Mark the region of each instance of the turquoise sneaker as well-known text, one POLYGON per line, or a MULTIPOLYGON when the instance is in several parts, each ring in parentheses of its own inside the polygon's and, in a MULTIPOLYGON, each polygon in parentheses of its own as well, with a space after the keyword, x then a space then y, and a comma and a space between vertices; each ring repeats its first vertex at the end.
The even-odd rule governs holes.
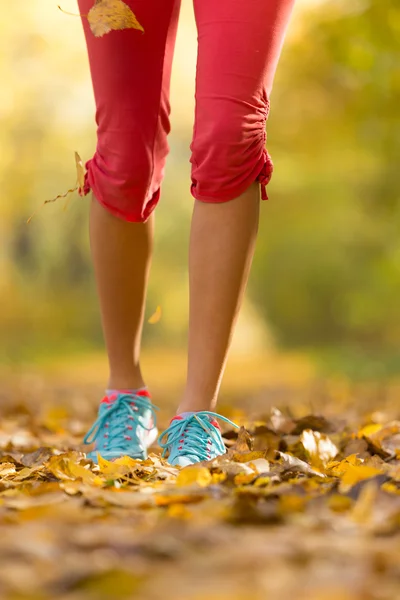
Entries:
POLYGON ((157 408, 152 405, 149 393, 145 390, 136 393, 120 393, 104 398, 99 406, 98 418, 83 440, 86 445, 95 442, 95 449, 86 455, 97 464, 97 454, 108 461, 124 456, 128 456, 132 458, 145 460, 147 456, 147 448, 156 440, 158 433, 155 423, 155 412, 157 408))
POLYGON ((159 438, 159 444, 163 451, 163 457, 169 451, 168 461, 170 465, 178 465, 183 467, 203 461, 208 461, 226 453, 226 448, 221 435, 221 429, 217 420, 221 420, 235 427, 239 427, 228 419, 212 412, 206 411, 201 411, 177 416, 172 420, 169 427, 163 432, 159 438), (168 437, 165 443, 162 442, 165 437, 168 437))

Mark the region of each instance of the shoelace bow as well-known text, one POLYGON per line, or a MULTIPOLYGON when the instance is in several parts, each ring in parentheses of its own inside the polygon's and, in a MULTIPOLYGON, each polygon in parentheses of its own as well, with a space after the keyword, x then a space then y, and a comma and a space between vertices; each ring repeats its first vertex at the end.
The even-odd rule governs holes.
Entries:
MULTIPOLYGON (((154 407, 148 399, 134 394, 125 394, 117 397, 115 401, 109 404, 107 409, 97 419, 83 440, 85 444, 90 444, 97 441, 102 432, 103 428, 107 427, 107 436, 106 434, 107 445, 114 450, 120 450, 124 452, 126 448, 126 441, 128 440, 141 446, 142 443, 137 434, 136 428, 134 426, 142 411, 149 410, 155 420, 157 407, 154 407), (129 435, 126 434, 128 429, 129 435), (132 422, 132 427, 129 426, 132 422)), ((140 422, 140 427, 150 432, 152 427, 148 428, 140 422)))
POLYGON ((222 455, 226 451, 224 442, 214 426, 210 422, 208 417, 221 420, 238 429, 237 425, 227 418, 213 412, 207 411, 202 411, 181 419, 173 420, 171 424, 159 438, 159 444, 163 451, 163 456, 176 444, 180 444, 178 447, 182 455, 188 455, 195 456, 200 461, 209 459, 209 437, 215 445, 217 451, 222 455), (162 439, 168 435, 166 443, 162 443, 162 439), (207 437, 203 436, 205 431, 207 437))

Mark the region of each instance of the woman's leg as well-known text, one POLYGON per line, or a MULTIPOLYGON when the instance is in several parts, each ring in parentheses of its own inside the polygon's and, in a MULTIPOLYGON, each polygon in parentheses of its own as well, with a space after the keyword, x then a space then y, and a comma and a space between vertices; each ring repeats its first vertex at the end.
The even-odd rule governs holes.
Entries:
POLYGON ((253 256, 259 216, 259 187, 255 181, 264 185, 269 181, 272 165, 265 151, 265 128, 273 79, 294 0, 195 0, 196 17, 199 35, 199 47, 196 102, 196 123, 192 147, 193 179, 192 192, 196 199, 192 224, 189 265, 190 275, 190 316, 187 384, 178 412, 209 410, 215 407, 234 325, 245 288, 253 256))
POLYGON ((151 257, 154 223, 153 215, 144 223, 130 223, 115 217, 94 199, 91 204, 90 221, 90 233, 92 254, 100 303, 104 335, 108 354, 110 373, 107 388, 112 389, 137 389, 143 387, 144 383, 140 367, 140 354, 141 336, 146 293, 151 257))
MULTIPOLYGON (((114 389, 136 389, 143 386, 139 357, 145 300, 152 248, 153 224, 152 212, 157 203, 168 149, 167 138, 169 131, 169 87, 172 61, 179 11, 179 0, 154 0, 150 3, 126 0, 146 30, 144 34, 134 30, 114 31, 101 38, 95 38, 89 29, 87 20, 83 18, 96 104, 96 119, 98 127, 98 141, 95 156, 88 162, 85 192, 93 191, 90 219, 90 238, 105 339, 109 359, 110 373, 108 387, 114 389)), ((81 14, 86 14, 93 4, 93 0, 79 0, 81 14)))

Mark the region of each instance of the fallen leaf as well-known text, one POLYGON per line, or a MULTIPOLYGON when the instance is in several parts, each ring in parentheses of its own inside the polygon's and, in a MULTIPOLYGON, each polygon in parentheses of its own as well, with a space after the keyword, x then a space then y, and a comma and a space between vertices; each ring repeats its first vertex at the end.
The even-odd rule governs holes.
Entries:
POLYGON ((317 476, 321 477, 325 477, 324 474, 314 469, 304 461, 288 454, 280 452, 278 454, 281 460, 281 462, 285 470, 290 471, 296 472, 300 472, 305 474, 317 476))
POLYGON ((184 486, 196 484, 201 487, 205 487, 209 486, 212 482, 212 476, 210 472, 207 468, 195 465, 194 465, 183 468, 179 473, 176 483, 177 486, 184 486))
POLYGON ((400 421, 392 421, 386 425, 372 428, 363 435, 373 447, 383 452, 387 456, 396 456, 400 451, 400 421))
POLYGON ((305 429, 309 429, 325 433, 332 433, 335 429, 334 425, 330 422, 324 417, 320 415, 308 415, 295 421, 295 427, 292 432, 294 434, 301 434, 305 429))
POLYGON ((333 471, 340 475, 341 479, 340 481, 339 490, 342 493, 346 493, 355 485, 359 482, 375 477, 377 475, 381 474, 381 470, 369 466, 359 465, 355 466, 343 460, 338 467, 333 471))
POLYGON ((242 426, 239 431, 237 439, 235 443, 228 449, 227 456, 230 458, 237 454, 243 453, 247 453, 253 450, 252 438, 248 431, 242 426))
POLYGON ((346 512, 350 509, 353 504, 353 500, 348 496, 340 494, 334 494, 329 497, 328 503, 328 507, 333 511, 339 513, 346 512))
POLYGON ((371 519, 374 506, 378 492, 378 487, 375 481, 371 481, 366 484, 362 490, 352 510, 351 516, 353 520, 360 524, 367 523, 371 519))
POLYGON ((301 441, 310 459, 311 464, 317 468, 322 469, 327 465, 329 461, 334 459, 338 453, 338 449, 332 441, 325 435, 313 430, 305 429, 301 435, 301 441))
POLYGON ((287 434, 292 433, 296 426, 296 424, 293 420, 286 416, 277 408, 273 407, 271 410, 271 415, 269 420, 272 429, 276 432, 287 434))

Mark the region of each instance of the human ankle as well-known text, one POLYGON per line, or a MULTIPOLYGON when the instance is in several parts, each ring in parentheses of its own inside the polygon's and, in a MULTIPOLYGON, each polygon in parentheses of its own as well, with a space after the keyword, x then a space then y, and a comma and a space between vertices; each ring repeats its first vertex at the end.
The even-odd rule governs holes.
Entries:
POLYGON ((137 375, 121 376, 111 375, 107 385, 107 389, 118 390, 137 390, 146 387, 143 379, 141 375, 137 375))
POLYGON ((212 401, 213 402, 207 401, 198 401, 191 400, 187 401, 182 401, 179 405, 175 414, 179 415, 183 413, 188 413, 206 411, 215 411, 216 407, 216 402, 212 401))

